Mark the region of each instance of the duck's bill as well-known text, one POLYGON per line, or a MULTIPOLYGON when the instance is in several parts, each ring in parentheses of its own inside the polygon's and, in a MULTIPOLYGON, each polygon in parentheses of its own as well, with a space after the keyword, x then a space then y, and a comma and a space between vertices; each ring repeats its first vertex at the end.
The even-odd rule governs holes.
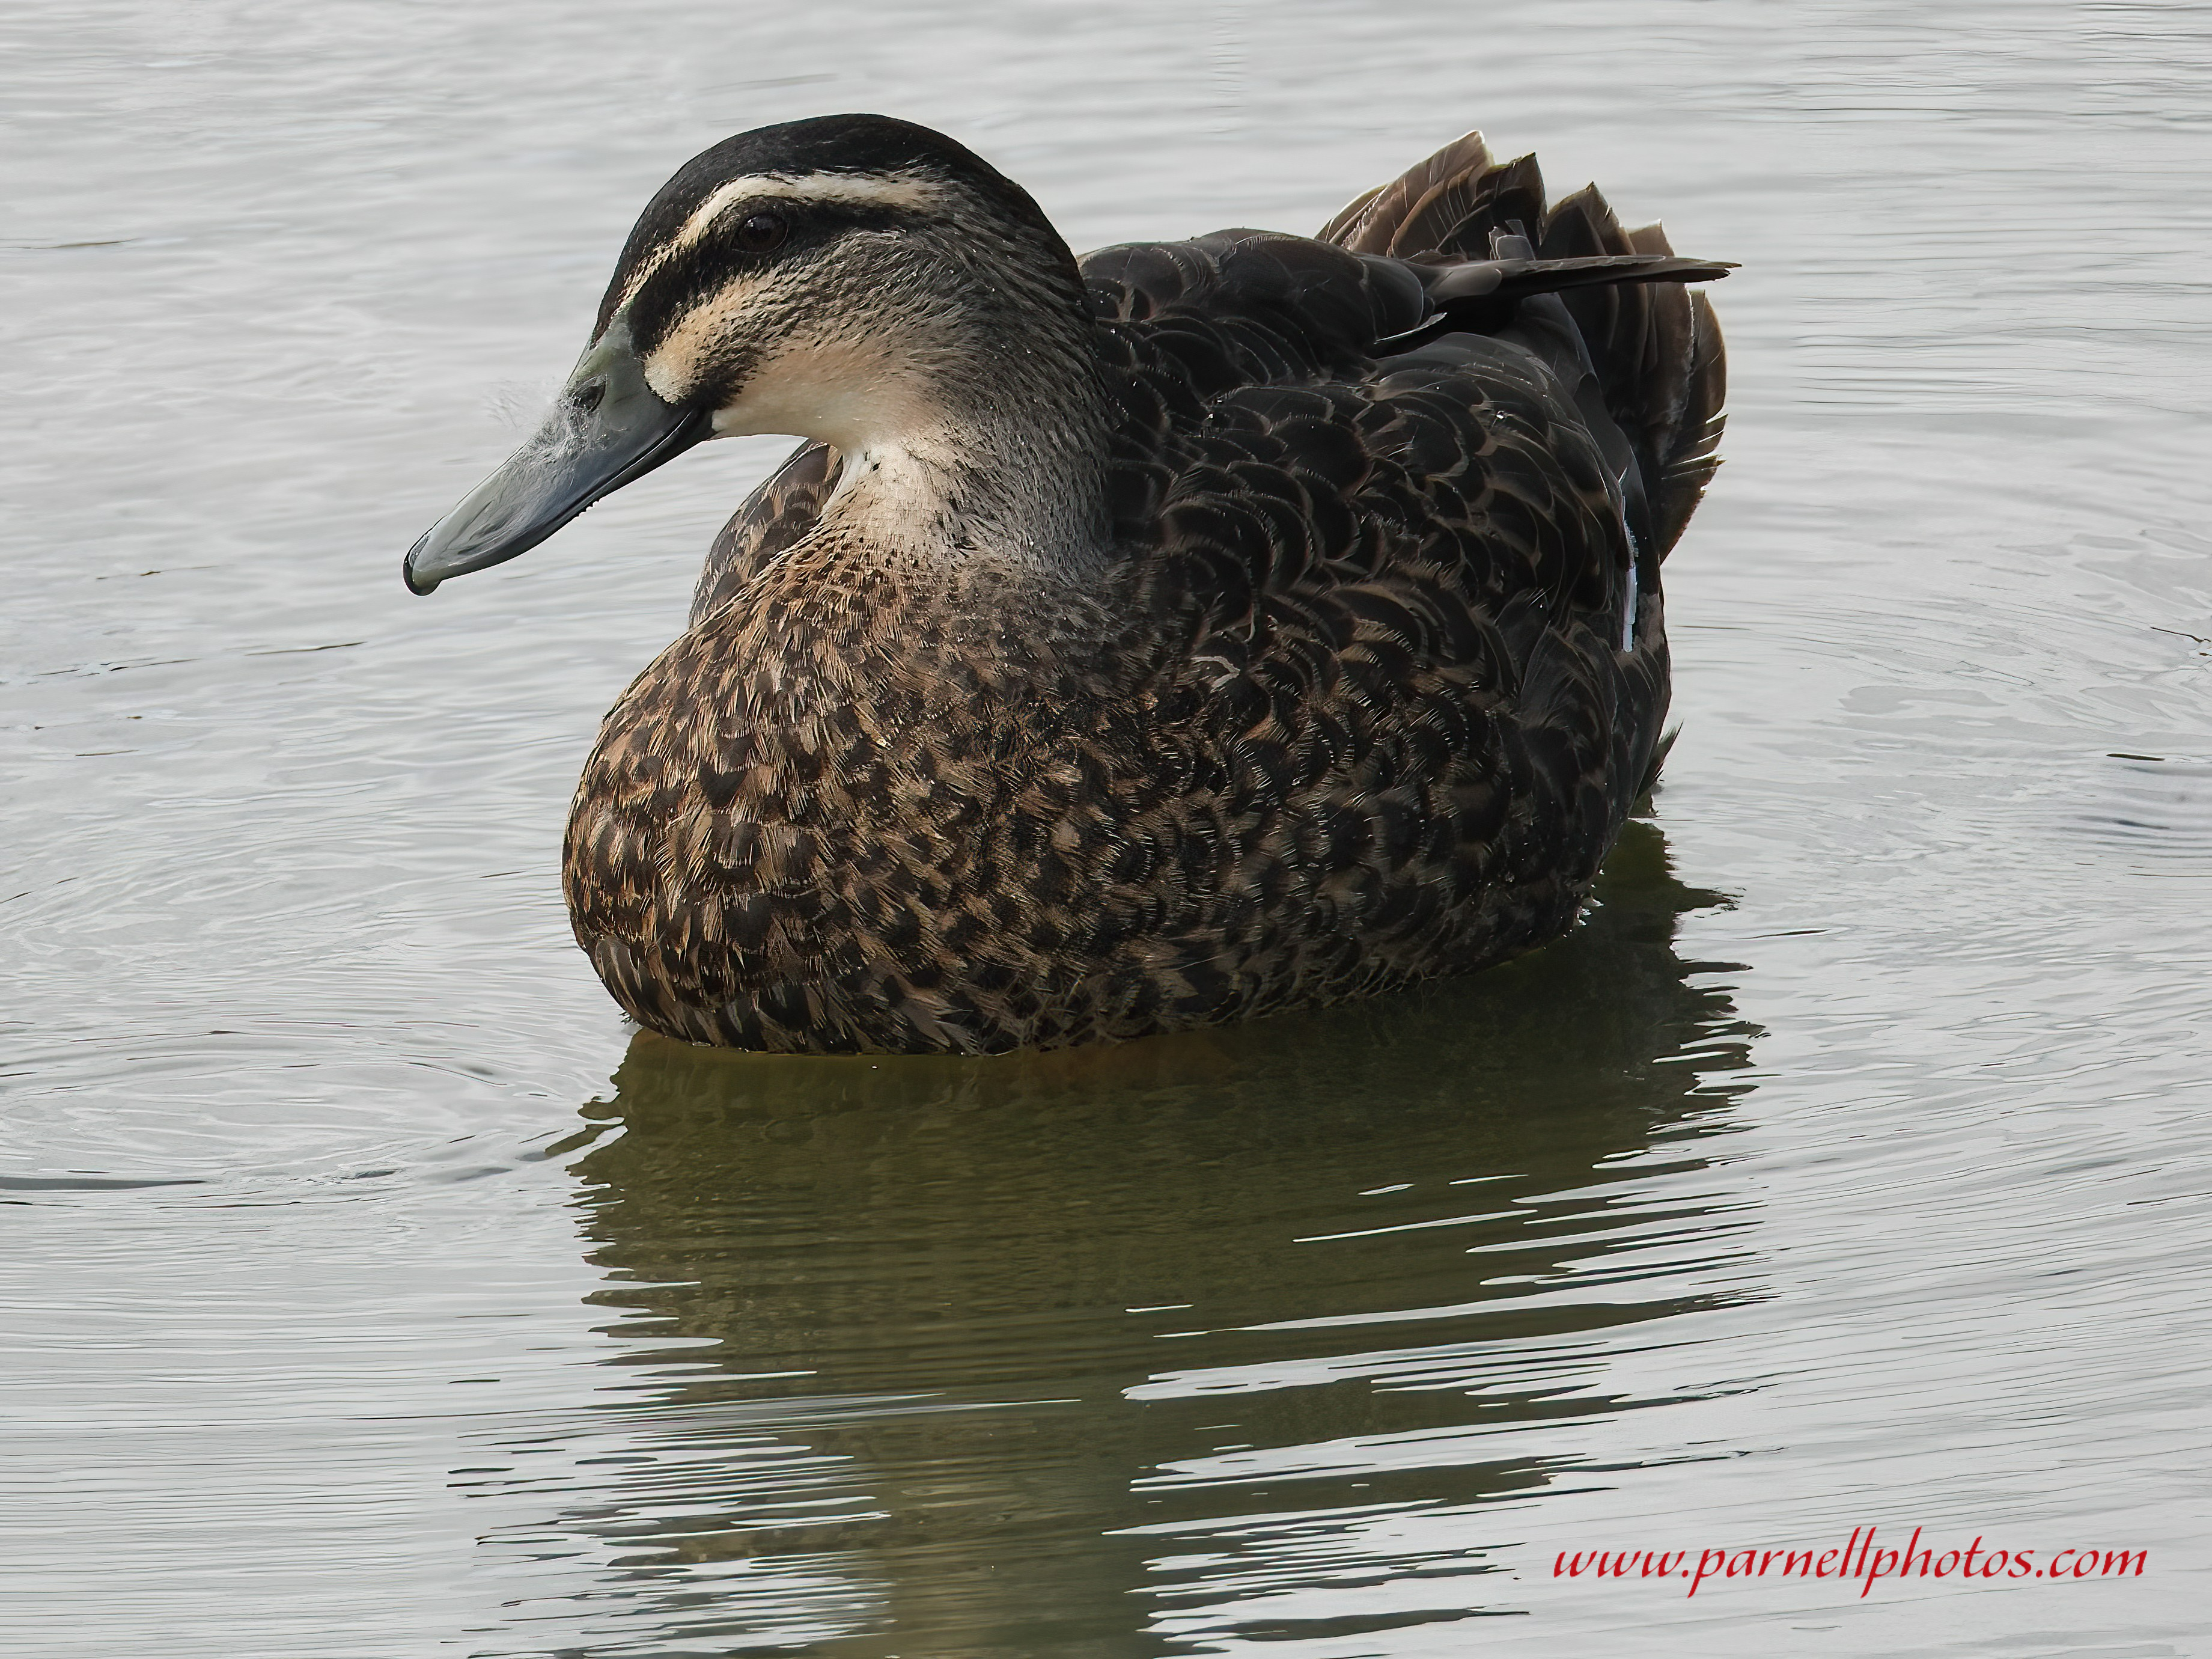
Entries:
POLYGON ((403 573, 410 591, 427 595, 444 580, 510 560, 546 540, 595 502, 659 467, 711 435, 711 414, 669 404, 652 390, 619 323, 584 355, 542 430, 427 532, 407 555, 403 573))

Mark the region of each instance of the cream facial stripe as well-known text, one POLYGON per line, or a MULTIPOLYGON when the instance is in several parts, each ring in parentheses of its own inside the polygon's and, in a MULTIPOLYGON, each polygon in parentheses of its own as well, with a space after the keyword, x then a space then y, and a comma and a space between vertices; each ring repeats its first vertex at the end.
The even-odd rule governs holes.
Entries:
POLYGON ((675 255, 697 244, 725 210, 739 201, 782 200, 902 207, 921 209, 942 201, 944 186, 913 173, 868 175, 832 171, 792 176, 765 174, 734 177, 718 186, 676 233, 641 263, 624 289, 621 302, 627 305, 650 277, 675 255))

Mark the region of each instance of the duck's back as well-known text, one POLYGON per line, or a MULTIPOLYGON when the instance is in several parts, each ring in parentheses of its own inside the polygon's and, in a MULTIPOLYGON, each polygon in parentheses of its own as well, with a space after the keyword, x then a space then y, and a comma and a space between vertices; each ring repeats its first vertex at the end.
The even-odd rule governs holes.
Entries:
MULTIPOLYGON (((994 1048, 1139 1034, 1379 991, 1500 961, 1569 926, 1655 761, 1668 692, 1659 567, 1713 469, 1723 376, 1717 329, 1656 231, 1623 232, 1593 191, 1546 210, 1533 161, 1496 167, 1470 138, 1352 206, 1317 241, 1246 231, 1105 251, 1084 260, 1119 427, 1113 469, 1112 625, 1093 650, 1066 649, 1094 621, 1034 618, 1019 694, 957 673, 908 737, 923 790, 844 788, 837 829, 807 832, 819 856, 801 886, 755 862, 686 873, 684 847, 732 845, 665 827, 709 811, 772 840, 789 814, 760 732, 735 735, 753 784, 644 775, 618 707, 580 792, 568 871, 577 934, 624 1005, 647 1023, 690 1038, 774 1048, 994 1048), (776 875, 796 907, 755 936, 731 918, 763 916, 776 875), (980 753, 991 776, 948 807, 943 778, 971 777, 980 753)), ((832 455, 808 445, 754 497, 718 540, 695 603, 694 650, 657 683, 714 682, 711 647, 805 540, 836 477, 832 455)))

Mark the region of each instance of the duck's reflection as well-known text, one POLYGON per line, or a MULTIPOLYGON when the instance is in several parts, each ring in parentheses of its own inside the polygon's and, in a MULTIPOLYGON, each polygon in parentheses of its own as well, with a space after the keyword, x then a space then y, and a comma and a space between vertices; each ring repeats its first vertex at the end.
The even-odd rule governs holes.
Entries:
MULTIPOLYGON (((1727 1103, 1747 1040, 1711 966, 1685 963, 1672 946, 1680 913, 1717 900, 1674 881, 1656 828, 1636 823, 1610 864, 1590 923, 1532 960, 1413 997, 1126 1046, 981 1061, 781 1058, 728 1055, 641 1036, 591 1116, 623 1131, 582 1160, 590 1232, 641 1398, 634 1462, 568 1523, 629 1544, 630 1611, 668 1641, 842 1653, 1096 1656, 1158 1652, 1188 1635, 1344 1635, 1479 1606, 1480 1559, 1419 1521, 1549 1479, 1564 1428, 1633 1403, 1607 1371, 1606 1333, 1711 1303, 1669 1266, 1713 1259, 1712 1222, 1678 1177, 1727 1103)), ((630 1619, 622 1652, 663 1650, 630 1619)))

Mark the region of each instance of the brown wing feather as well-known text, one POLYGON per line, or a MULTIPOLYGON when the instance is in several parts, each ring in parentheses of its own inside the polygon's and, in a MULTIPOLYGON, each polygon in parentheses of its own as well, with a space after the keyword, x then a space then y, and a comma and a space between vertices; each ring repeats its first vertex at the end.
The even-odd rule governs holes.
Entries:
POLYGON ((728 601, 771 559, 788 548, 812 528, 836 477, 836 454, 826 444, 805 442, 747 497, 715 539, 695 589, 690 619, 695 625, 728 601))

